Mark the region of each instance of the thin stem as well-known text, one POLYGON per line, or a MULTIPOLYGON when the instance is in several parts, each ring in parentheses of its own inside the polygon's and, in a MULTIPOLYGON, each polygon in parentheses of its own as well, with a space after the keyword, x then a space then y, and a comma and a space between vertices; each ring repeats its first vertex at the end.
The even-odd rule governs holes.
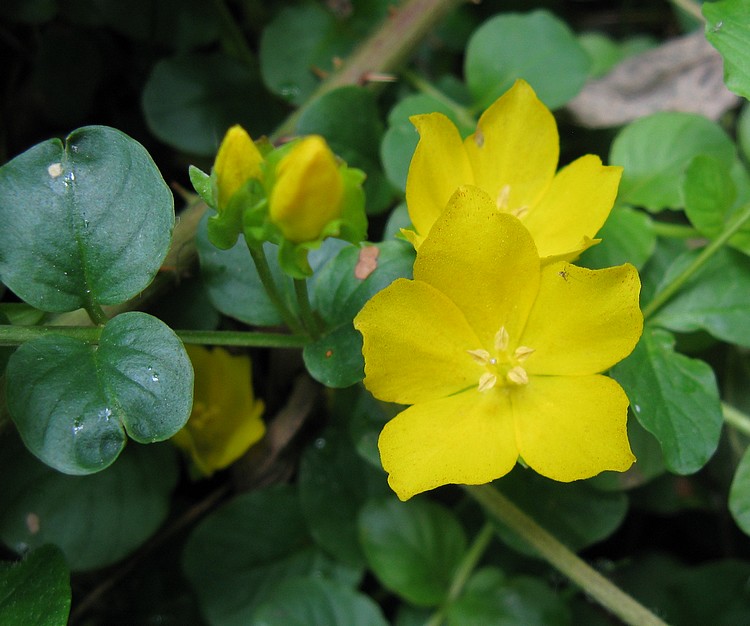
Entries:
POLYGON ((670 0, 673 5, 681 9, 696 19, 701 23, 705 23, 705 18, 703 17, 700 5, 692 0, 670 0))
POLYGON ((476 120, 468 108, 460 104, 445 94, 430 83, 414 72, 405 69, 402 74, 413 86, 423 93, 446 105, 454 112, 458 121, 463 125, 469 128, 474 128, 476 125, 476 120))
POLYGON ((249 46, 241 30, 236 23, 231 13, 223 0, 214 0, 214 5, 222 25, 232 44, 232 50, 243 63, 254 72, 257 71, 257 63, 256 58, 249 46))
POLYGON ((306 279, 294 279, 294 286, 301 318, 305 327, 312 337, 316 339, 322 334, 322 330, 313 310, 310 302, 306 279))
MULTIPOLYGON (((244 331, 213 331, 191 330, 176 330, 176 334, 187 344, 215 345, 245 347, 296 348, 302 347, 310 341, 307 335, 294 335, 275 333, 244 331)), ((103 328, 98 326, 73 327, 59 326, 24 326, 0 325, 0 346, 15 346, 50 334, 74 338, 87 343, 98 343, 100 339, 103 328)))
POLYGON ((684 239, 697 238, 701 237, 701 233, 691 226, 680 224, 675 224, 659 221, 652 221, 652 229, 655 234, 660 237, 675 239, 684 239))
POLYGON ((464 588, 469 578, 475 569, 493 537, 494 533, 494 529, 492 523, 488 521, 483 525, 463 559, 455 571, 448 593, 446 600, 442 607, 431 616, 424 626, 440 626, 444 619, 446 611, 453 602, 458 599, 464 588))
POLYGON ((718 238, 709 243, 688 267, 684 270, 663 290, 657 294, 654 298, 643 310, 644 317, 647 318, 651 316, 662 306, 717 252, 721 249, 724 245, 750 218, 750 204, 746 204, 730 223, 718 238))
POLYGON ((626 623, 632 626, 666 626, 666 623, 591 567, 554 537, 491 485, 467 486, 466 490, 494 517, 520 536, 551 564, 572 581, 581 587, 584 592, 626 623))
POLYGON ((285 323, 294 334, 303 334, 305 331, 297 318, 286 305, 278 290, 270 269, 264 250, 261 246, 252 245, 248 245, 249 250, 262 283, 269 298, 285 323))
POLYGON ((726 403, 723 402, 721 406, 725 422, 744 434, 750 436, 750 416, 726 403))

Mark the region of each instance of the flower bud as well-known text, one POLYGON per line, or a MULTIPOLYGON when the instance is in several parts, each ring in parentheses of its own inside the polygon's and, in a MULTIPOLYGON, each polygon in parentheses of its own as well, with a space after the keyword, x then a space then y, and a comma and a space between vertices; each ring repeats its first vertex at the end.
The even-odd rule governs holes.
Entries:
POLYGON ((234 125, 227 131, 218 151, 214 165, 218 193, 217 208, 220 211, 224 209, 233 195, 249 180, 253 178, 260 178, 261 174, 260 168, 263 158, 248 133, 240 125, 234 125))
POLYGON ((270 220, 279 228, 286 239, 295 243, 313 241, 319 238, 325 226, 333 220, 341 217, 344 186, 338 163, 322 136, 309 136, 299 141, 280 161, 276 169, 276 178, 270 198, 269 209, 270 220))

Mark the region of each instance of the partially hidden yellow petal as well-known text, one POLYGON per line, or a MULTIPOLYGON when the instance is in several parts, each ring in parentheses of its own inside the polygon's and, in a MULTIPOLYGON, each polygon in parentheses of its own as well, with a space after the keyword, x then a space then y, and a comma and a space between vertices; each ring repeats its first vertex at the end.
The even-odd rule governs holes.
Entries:
POLYGON ((218 195, 218 205, 220 209, 224 208, 236 191, 252 178, 259 178, 261 174, 260 168, 263 158, 247 132, 240 125, 234 125, 227 131, 218 151, 214 165, 217 179, 218 195))
POLYGON ((640 280, 636 269, 630 264, 599 270, 581 268, 562 261, 544 267, 538 294, 521 340, 522 345, 535 349, 523 364, 529 374, 562 375, 584 375, 602 372, 629 355, 642 333, 643 317, 639 307, 640 280))
POLYGON ((449 297, 464 314, 470 325, 480 338, 481 344, 474 347, 493 351, 495 334, 504 326, 514 343, 523 327, 537 291, 540 273, 538 256, 530 235, 517 218, 497 210, 489 196, 478 187, 462 187, 454 195, 418 251, 414 267, 414 277, 429 283, 449 297))
POLYGON ((477 346, 479 341, 460 311, 446 296, 424 282, 398 279, 369 300, 354 320, 354 327, 364 335, 363 353, 365 361, 365 385, 378 399, 404 404, 412 404, 447 396, 470 387, 475 388, 482 369, 466 351, 477 346))
POLYGON ((536 206, 531 208, 522 218, 523 223, 531 232, 541 257, 567 255, 566 260, 573 260, 593 239, 606 220, 614 204, 622 171, 621 167, 603 165, 597 156, 586 154, 558 172, 547 191, 536 206))
POLYGON ((554 117, 538 98, 529 84, 519 78, 514 86, 485 111, 478 123, 476 133, 466 138, 465 147, 475 176, 475 184, 487 191, 500 208, 509 212, 517 212, 534 206, 540 200, 553 178, 559 157, 559 138, 554 117))
POLYGON ((421 136, 411 161, 406 184, 406 198, 408 210, 412 223, 420 236, 424 238, 456 189, 461 185, 474 183, 473 176, 458 130, 448 117, 440 113, 433 113, 409 118, 421 136))
POLYGON ((603 375, 588 376, 543 377, 532 376, 529 384, 514 391, 511 398, 512 408, 518 439, 519 451, 525 462, 538 473, 554 480, 565 482, 591 477, 605 470, 626 471, 635 460, 629 445, 626 426, 628 399, 618 383, 603 375))
POLYGON ((484 484, 502 476, 515 466, 518 455, 508 396, 500 393, 481 393, 474 389, 443 399, 418 404, 405 410, 385 425, 378 442, 383 467, 389 475, 388 482, 401 500, 406 500, 418 493, 447 484, 484 484))

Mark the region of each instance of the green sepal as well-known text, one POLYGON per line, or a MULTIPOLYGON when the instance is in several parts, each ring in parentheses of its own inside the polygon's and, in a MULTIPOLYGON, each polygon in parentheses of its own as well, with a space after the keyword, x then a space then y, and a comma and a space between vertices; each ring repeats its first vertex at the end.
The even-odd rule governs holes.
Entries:
POLYGON ((234 246, 239 235, 244 232, 244 215, 258 212, 266 205, 265 192, 261 183, 256 179, 250 179, 245 185, 232 195, 226 207, 209 217, 207 227, 208 237, 212 244, 221 249, 225 250, 234 246))
POLYGON ((211 207, 216 207, 216 195, 212 177, 193 165, 189 165, 189 178, 196 192, 207 205, 211 207))

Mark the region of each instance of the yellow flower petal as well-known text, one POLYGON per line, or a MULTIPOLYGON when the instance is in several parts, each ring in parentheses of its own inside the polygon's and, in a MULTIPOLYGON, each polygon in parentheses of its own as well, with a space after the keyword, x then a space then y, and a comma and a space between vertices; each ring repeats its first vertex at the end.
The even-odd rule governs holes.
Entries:
POLYGON ((445 484, 480 484, 489 482, 509 472, 515 464, 518 456, 508 396, 500 393, 480 394, 473 389, 453 396, 416 405, 407 409, 388 422, 381 433, 378 443, 383 467, 389 475, 388 482, 401 500, 406 500, 416 494, 445 484))
POLYGON ((613 380, 602 375, 574 377, 532 377, 530 383, 512 395, 512 407, 520 453, 526 463, 537 472, 552 479, 565 482, 588 478, 606 470, 626 471, 635 460, 628 442, 626 425, 628 400, 622 388, 613 380))
POLYGON ((629 264, 601 270, 591 270, 574 266, 564 262, 544 266, 538 294, 520 342, 534 350, 523 364, 529 374, 562 375, 586 375, 604 371, 628 355, 636 344, 642 332, 643 318, 639 306, 640 280, 636 269, 629 264))
POLYGON ((586 154, 558 172, 544 197, 521 219, 532 235, 542 258, 566 254, 566 260, 573 260, 584 248, 584 237, 588 238, 589 245, 606 220, 615 201, 622 172, 622 167, 603 166, 599 157, 586 154))
POLYGON ((237 190, 252 178, 259 178, 261 174, 260 167, 263 159, 259 151, 246 131, 240 125, 234 125, 227 131, 218 151, 214 165, 217 178, 218 198, 218 208, 223 209, 237 190))
POLYGON ((496 202, 501 200, 503 209, 512 212, 535 206, 552 181, 557 165, 559 153, 559 139, 555 119, 551 113, 537 97, 532 88, 524 80, 517 80, 513 87, 486 110, 479 120, 476 133, 466 138, 464 144, 474 175, 474 184, 487 191, 496 202))
POLYGON ((398 279, 371 299, 354 319, 354 326, 364 337, 365 376, 364 384, 376 397, 391 402, 410 404, 447 396, 470 387, 475 388, 482 369, 466 351, 467 346, 477 345, 479 341, 458 309, 445 295, 423 282, 398 279))
POLYGON ((495 335, 501 327, 505 327, 511 338, 518 338, 539 287, 539 260, 532 240, 528 232, 516 218, 497 210, 491 198, 481 189, 474 187, 462 187, 454 195, 443 213, 418 251, 414 267, 414 277, 430 284, 443 293, 458 306, 481 341, 478 345, 466 346, 467 349, 494 348, 495 335))
POLYGON ((409 118, 420 134, 420 139, 410 163, 406 187, 406 200, 411 221, 421 238, 427 236, 432 225, 441 213, 452 195, 459 186, 474 183, 474 177, 458 131, 450 119, 439 112, 409 118))

